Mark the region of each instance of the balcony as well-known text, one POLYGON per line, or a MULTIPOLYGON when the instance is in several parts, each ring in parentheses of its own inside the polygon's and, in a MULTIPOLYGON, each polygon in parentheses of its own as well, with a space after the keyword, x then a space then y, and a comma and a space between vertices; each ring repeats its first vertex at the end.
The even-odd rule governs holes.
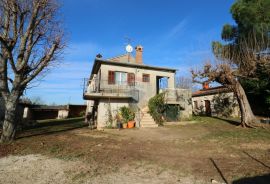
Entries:
POLYGON ((170 88, 166 88, 168 89, 163 89, 159 92, 164 92, 165 94, 165 102, 168 104, 177 104, 184 105, 186 102, 186 100, 190 100, 191 98, 191 90, 189 89, 170 88))
POLYGON ((135 82, 131 83, 123 82, 118 82, 116 81, 112 83, 111 81, 101 80, 96 79, 94 80, 90 80, 84 79, 83 99, 87 100, 108 99, 108 98, 113 99, 132 99, 138 101, 139 97, 139 90, 136 89, 136 84, 135 82))

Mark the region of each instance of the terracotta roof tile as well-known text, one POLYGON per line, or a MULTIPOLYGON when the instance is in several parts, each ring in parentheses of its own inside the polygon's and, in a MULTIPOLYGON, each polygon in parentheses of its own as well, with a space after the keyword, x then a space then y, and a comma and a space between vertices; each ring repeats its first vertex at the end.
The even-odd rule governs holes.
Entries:
POLYGON ((199 90, 192 93, 192 97, 201 96, 211 95, 220 93, 224 93, 231 92, 231 90, 224 86, 217 86, 219 87, 215 87, 206 89, 199 90))

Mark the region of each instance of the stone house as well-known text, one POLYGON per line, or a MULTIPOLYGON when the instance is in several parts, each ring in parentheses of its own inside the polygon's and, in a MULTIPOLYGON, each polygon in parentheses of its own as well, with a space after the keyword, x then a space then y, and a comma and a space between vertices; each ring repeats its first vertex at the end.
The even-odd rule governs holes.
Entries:
POLYGON ((209 87, 209 83, 204 83, 202 89, 194 92, 193 91, 192 96, 193 114, 197 115, 218 116, 240 117, 240 112, 237 100, 233 92, 229 89, 223 86, 213 87, 209 87))
POLYGON ((159 93, 165 92, 166 96, 166 101, 168 105, 177 106, 181 107, 180 117, 183 119, 188 118, 192 115, 191 94, 191 90, 181 89, 175 89, 175 79, 176 69, 146 65, 143 61, 143 47, 139 45, 135 49, 136 51, 135 58, 130 54, 126 54, 108 59, 103 59, 99 54, 94 61, 90 77, 87 81, 83 96, 84 99, 87 100, 87 108, 86 112, 96 124, 97 128, 103 128, 107 126, 109 112, 114 117, 120 107, 127 106, 133 108, 136 113, 136 127, 156 127, 157 125, 148 113, 148 109, 147 107, 149 99, 159 93))
POLYGON ((81 117, 84 115, 86 107, 86 105, 77 105, 73 104, 63 105, 54 106, 44 105, 24 104, 21 103, 20 105, 24 107, 23 110, 23 119, 27 121, 43 120, 50 119, 63 119, 70 118, 81 117))

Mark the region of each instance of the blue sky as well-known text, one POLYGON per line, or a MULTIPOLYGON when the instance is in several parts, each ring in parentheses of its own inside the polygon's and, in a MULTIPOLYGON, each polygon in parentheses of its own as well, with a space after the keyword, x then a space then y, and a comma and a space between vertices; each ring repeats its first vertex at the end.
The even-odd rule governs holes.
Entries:
POLYGON ((83 104, 82 94, 83 78, 89 77, 93 61, 97 53, 101 53, 104 58, 108 58, 125 53, 126 37, 131 38, 131 44, 134 46, 141 44, 144 48, 143 58, 145 63, 151 65, 171 67, 178 69, 178 75, 186 76, 190 76, 190 69, 202 66, 205 60, 211 58, 211 41, 216 40, 220 40, 220 33, 222 26, 226 23, 233 23, 229 10, 234 1, 232 0, 161 0, 138 0, 134 1, 120 0, 62 0, 61 16, 63 19, 64 26, 68 43, 63 59, 57 67, 51 69, 49 73, 38 83, 34 83, 34 87, 26 91, 26 96, 31 98, 39 96, 48 104, 52 103, 63 104, 69 103, 76 104, 83 104))

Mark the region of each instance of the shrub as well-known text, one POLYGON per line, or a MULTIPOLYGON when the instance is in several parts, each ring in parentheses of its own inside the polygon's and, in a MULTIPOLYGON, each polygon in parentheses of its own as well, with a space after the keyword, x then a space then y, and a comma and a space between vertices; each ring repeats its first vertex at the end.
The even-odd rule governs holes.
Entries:
POLYGON ((120 108, 120 112, 123 119, 123 123, 128 123, 126 122, 130 121, 134 120, 135 116, 135 113, 128 107, 124 106, 120 108))
POLYGON ((153 118, 157 124, 162 125, 163 125, 164 121, 163 114, 166 109, 167 105, 166 106, 165 101, 164 99, 165 95, 164 93, 160 93, 151 98, 148 103, 149 112, 150 114, 153 118))
POLYGON ((234 109, 237 105, 234 101, 236 100, 232 99, 228 96, 227 95, 222 93, 222 94, 215 95, 212 101, 213 103, 214 108, 215 112, 218 115, 216 116, 229 117, 232 115, 234 109))

